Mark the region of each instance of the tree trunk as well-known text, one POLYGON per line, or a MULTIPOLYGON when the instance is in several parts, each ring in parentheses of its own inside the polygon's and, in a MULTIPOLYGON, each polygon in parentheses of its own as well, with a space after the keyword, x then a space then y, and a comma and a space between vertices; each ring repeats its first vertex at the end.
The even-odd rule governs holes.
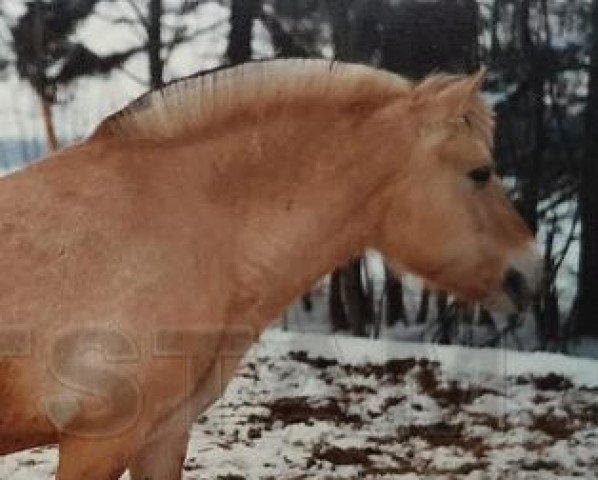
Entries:
POLYGON ((313 309, 313 300, 312 302, 311 296, 309 292, 307 292, 302 295, 301 299, 301 303, 304 311, 308 313, 312 311, 313 309))
POLYGON ((162 0, 150 0, 149 8, 148 31, 148 48, 150 76, 150 84, 153 89, 160 88, 163 84, 163 75, 164 63, 162 57, 162 23, 163 9, 162 0))
POLYGON ((498 33, 498 29, 501 16, 500 14, 501 4, 501 0, 494 0, 492 7, 490 26, 491 43, 490 50, 490 63, 493 64, 497 61, 500 48, 500 45, 498 33))
POLYGON ((278 58, 290 58, 297 57, 306 58, 312 55, 311 51, 299 43, 290 33, 286 31, 280 19, 274 14, 267 12, 262 9, 260 13, 260 18, 270 35, 274 49, 278 58))
POLYGON ((353 15, 353 23, 349 38, 351 51, 351 60, 361 63, 375 63, 377 66, 380 62, 379 56, 382 45, 382 30, 383 18, 389 7, 385 2, 378 0, 358 0, 354 2, 353 15))
POLYGON ((579 289, 579 307, 576 325, 576 333, 598 337, 598 283, 597 279, 598 265, 598 187, 598 135, 596 135, 596 125, 598 125, 598 0, 594 0, 592 7, 592 19, 593 31, 591 47, 589 87, 587 104, 586 121, 585 153, 581 168, 580 204, 582 221, 579 289))
POLYGON ((458 73, 469 72, 476 69, 478 64, 479 8, 475 0, 437 0, 433 1, 407 1, 397 2, 397 6, 383 18, 383 35, 381 53, 381 65, 385 68, 415 78, 421 78, 435 71, 446 71, 458 73))
POLYGON ((403 299, 403 292, 401 280, 396 276, 392 270, 385 265, 385 283, 386 307, 385 318, 388 326, 393 326, 400 321, 406 323, 406 314, 403 299))
POLYGON ((430 297, 430 290, 427 288, 423 288, 420 303, 415 322, 418 325, 422 325, 426 323, 428 316, 430 297))
POLYGON ((47 147, 50 152, 57 150, 59 148, 59 144, 56 133, 55 128, 52 111, 52 105, 50 101, 40 96, 37 96, 40 100, 42 110, 42 114, 46 137, 46 141, 47 147))
MULTIPOLYGON (((558 297, 554 278, 543 293, 542 298, 534 303, 540 348, 542 350, 553 349, 559 344, 560 338, 560 316, 558 302, 558 297)), ((544 250, 544 278, 550 278, 555 270, 555 267, 553 259, 554 239, 557 228, 557 223, 555 219, 547 235, 544 250)))
POLYGON ((450 345, 452 342, 452 329, 453 319, 451 315, 449 315, 448 300, 447 294, 443 292, 439 292, 437 296, 437 310, 439 329, 438 343, 444 345, 450 345))
POLYGON ((523 82, 529 82, 531 110, 533 114, 532 131, 532 148, 525 160, 526 167, 521 180, 523 185, 522 192, 522 214, 532 231, 536 233, 538 226, 538 216, 537 207, 539 199, 539 184, 540 180, 538 172, 542 169, 542 159, 545 146, 545 137, 544 120, 545 110, 544 91, 545 79, 544 64, 540 57, 540 53, 532 38, 530 28, 530 16, 531 0, 524 0, 521 5, 520 20, 520 40, 527 67, 527 77, 523 82))
POLYGON ((361 258, 357 258, 349 263, 343 270, 343 280, 341 284, 343 288, 347 317, 355 336, 362 337, 367 337, 367 328, 373 323, 374 317, 372 303, 369 297, 369 293, 364 290, 361 278, 361 258))
POLYGON ((348 330, 349 326, 348 320, 345 311, 341 291, 341 270, 337 268, 331 275, 330 280, 329 303, 329 314, 333 331, 348 330))
POLYGON ((233 0, 231 5, 230 30, 227 50, 225 56, 229 63, 234 65, 248 61, 252 58, 252 50, 251 46, 253 25, 255 18, 259 15, 261 7, 262 0, 233 0))
POLYGON ((326 0, 326 6, 332 28, 332 37, 334 52, 334 58, 338 60, 348 61, 352 58, 351 39, 351 25, 349 19, 349 9, 351 2, 350 0, 326 0))

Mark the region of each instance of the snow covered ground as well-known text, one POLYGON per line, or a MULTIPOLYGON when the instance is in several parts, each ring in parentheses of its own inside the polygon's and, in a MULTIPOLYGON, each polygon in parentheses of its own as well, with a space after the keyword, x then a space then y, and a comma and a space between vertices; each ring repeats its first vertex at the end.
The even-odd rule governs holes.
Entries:
MULTIPOLYGON (((422 478, 481 479, 509 479, 598 478, 598 362, 552 354, 470 349, 423 344, 360 340, 344 337, 292 334, 273 329, 263 335, 260 343, 249 354, 222 399, 195 423, 184 474, 185 480, 352 479, 418 479, 422 478)), ((56 449, 42 448, 5 457, 0 462, 0 478, 8 480, 38 480, 50 478, 56 467, 56 449)))

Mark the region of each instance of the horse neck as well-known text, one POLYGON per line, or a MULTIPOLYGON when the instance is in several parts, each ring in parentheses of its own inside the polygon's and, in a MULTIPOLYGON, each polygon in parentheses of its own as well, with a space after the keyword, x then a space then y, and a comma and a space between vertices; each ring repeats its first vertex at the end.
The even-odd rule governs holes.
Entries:
POLYGON ((384 184, 396 174, 400 153, 388 154, 397 145, 405 145, 409 142, 400 135, 401 129, 393 125, 392 134, 356 126, 360 122, 343 111, 313 111, 298 117, 279 118, 233 131, 209 148, 209 156, 221 164, 205 170, 212 173, 204 187, 230 217, 230 222, 235 225, 232 275, 235 290, 231 316, 255 321, 260 329, 283 308, 321 276, 375 242, 376 229, 384 208, 384 184), (386 144, 379 139, 392 139, 386 144))

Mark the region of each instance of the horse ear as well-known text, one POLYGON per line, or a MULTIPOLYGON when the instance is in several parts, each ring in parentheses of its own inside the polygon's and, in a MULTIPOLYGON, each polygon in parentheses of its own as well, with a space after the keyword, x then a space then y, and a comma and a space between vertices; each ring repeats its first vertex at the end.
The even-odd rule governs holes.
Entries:
POLYGON ((457 116, 464 115, 468 109, 474 96, 478 94, 486 78, 487 70, 484 66, 478 72, 460 79, 438 92, 436 100, 439 105, 443 105, 447 116, 457 116))
POLYGON ((481 89, 485 81, 487 76, 488 70, 486 66, 482 66, 477 72, 469 77, 471 81, 471 93, 474 94, 478 93, 481 89))

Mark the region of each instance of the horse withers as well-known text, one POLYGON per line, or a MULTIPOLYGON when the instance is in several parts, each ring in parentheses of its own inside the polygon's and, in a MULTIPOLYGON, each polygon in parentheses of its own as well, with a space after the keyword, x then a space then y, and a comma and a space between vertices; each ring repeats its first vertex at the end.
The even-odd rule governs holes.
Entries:
POLYGON ((48 159, 0 181, 0 354, 0 452, 5 453, 47 443, 59 443, 58 479, 116 479, 128 468, 133 479, 171 480, 180 478, 190 426, 199 413, 217 398, 244 352, 278 312, 323 274, 367 248, 379 249, 397 268, 415 272, 435 287, 494 308, 523 309, 539 285, 540 262, 531 234, 509 204, 493 172, 491 156, 493 116, 478 94, 482 76, 431 76, 418 84, 369 67, 314 60, 282 60, 249 64, 183 80, 150 93, 104 121, 88 141, 51 155, 48 159))

